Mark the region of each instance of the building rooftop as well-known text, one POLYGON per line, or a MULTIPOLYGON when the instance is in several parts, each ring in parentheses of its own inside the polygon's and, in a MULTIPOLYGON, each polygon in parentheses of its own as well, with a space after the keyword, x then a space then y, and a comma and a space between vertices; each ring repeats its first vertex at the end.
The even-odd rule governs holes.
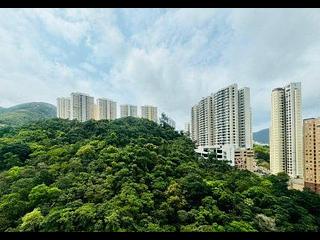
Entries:
POLYGON ((82 95, 86 96, 91 97, 90 95, 86 93, 76 92, 72 92, 71 95, 82 95))
POLYGON ((279 88, 275 88, 271 91, 280 91, 285 89, 280 87, 279 88))

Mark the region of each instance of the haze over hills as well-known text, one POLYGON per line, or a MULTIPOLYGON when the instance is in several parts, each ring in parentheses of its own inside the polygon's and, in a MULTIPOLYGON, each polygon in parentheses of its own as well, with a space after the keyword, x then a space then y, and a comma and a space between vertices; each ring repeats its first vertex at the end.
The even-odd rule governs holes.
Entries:
POLYGON ((259 131, 253 133, 253 139, 256 143, 257 142, 265 144, 269 144, 269 128, 265 128, 267 129, 263 129, 259 131))
POLYGON ((13 107, 6 108, 0 107, 0 127, 3 126, 20 126, 27 123, 34 121, 43 119, 47 119, 56 117, 56 107, 53 105, 48 103, 42 102, 32 102, 28 103, 25 103, 13 106, 13 107))

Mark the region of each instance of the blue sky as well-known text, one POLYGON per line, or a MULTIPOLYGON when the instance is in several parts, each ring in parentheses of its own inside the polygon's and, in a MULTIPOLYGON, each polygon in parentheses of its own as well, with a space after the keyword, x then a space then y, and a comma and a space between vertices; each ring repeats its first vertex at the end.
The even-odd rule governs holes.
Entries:
POLYGON ((253 129, 258 130, 269 126, 270 116, 270 97, 272 89, 296 81, 302 82, 303 118, 320 116, 320 84, 320 9, 315 9, 0 9, 0 106, 6 107, 29 101, 43 101, 55 104, 57 96, 67 96, 73 91, 85 92, 95 97, 106 97, 117 101, 118 105, 126 103, 141 105, 150 104, 158 106, 160 111, 165 112, 176 121, 178 129, 183 129, 184 123, 190 119, 190 108, 202 98, 232 83, 238 83, 239 87, 250 86, 253 115, 253 129))

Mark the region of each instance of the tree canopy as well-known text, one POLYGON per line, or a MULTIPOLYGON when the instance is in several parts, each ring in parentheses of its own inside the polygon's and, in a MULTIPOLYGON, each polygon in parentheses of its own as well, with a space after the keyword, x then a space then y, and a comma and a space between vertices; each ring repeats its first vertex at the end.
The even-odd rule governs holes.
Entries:
POLYGON ((52 119, 40 121, 17 128, 0 128, 0 231, 136 231, 150 232, 171 231, 225 232, 244 231, 319 231, 320 219, 320 197, 309 191, 287 190, 288 176, 284 174, 265 176, 259 176, 247 171, 241 171, 211 157, 207 159, 200 158, 195 154, 193 142, 181 133, 148 120, 130 117, 110 121, 106 120, 81 122, 58 119, 52 119))

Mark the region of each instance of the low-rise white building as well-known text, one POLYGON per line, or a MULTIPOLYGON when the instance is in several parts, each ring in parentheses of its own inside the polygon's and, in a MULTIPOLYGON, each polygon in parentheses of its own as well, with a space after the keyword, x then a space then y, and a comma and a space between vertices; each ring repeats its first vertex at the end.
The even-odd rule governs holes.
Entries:
POLYGON ((230 165, 233 166, 235 165, 235 152, 236 148, 235 145, 227 144, 229 145, 216 145, 198 146, 196 150, 195 148, 195 152, 202 156, 206 158, 208 157, 209 153, 213 153, 216 155, 216 159, 219 160, 226 160, 230 161, 230 165))

